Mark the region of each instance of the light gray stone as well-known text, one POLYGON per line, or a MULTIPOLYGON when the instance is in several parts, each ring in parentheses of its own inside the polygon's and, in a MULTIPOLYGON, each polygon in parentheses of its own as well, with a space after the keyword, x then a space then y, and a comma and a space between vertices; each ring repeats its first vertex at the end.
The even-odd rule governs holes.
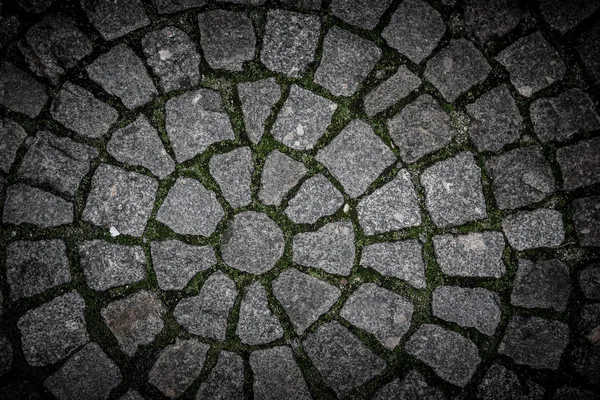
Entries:
POLYGON ((524 259, 518 259, 518 267, 513 285, 513 290, 511 296, 511 304, 517 306, 528 308, 551 308, 558 312, 562 312, 566 310, 568 300, 571 293, 571 286, 568 267, 560 261, 555 259, 532 261, 524 259))
POLYGON ((241 104, 247 136, 252 143, 256 144, 261 140, 264 130, 264 126, 266 119, 270 116, 272 109, 279 100, 281 96, 281 89, 275 78, 272 77, 258 81, 237 83, 237 89, 241 104))
POLYGON ((81 6, 86 13, 89 19, 100 33, 104 40, 111 41, 152 23, 145 12, 140 0, 117 1, 111 0, 81 0, 81 6))
POLYGON ((312 224, 322 217, 332 215, 341 207, 344 202, 343 196, 327 178, 323 174, 319 174, 308 179, 304 182, 294 197, 288 203, 285 213, 293 222, 297 223, 312 224))
POLYGON ((577 26, 585 19, 589 17, 600 8, 600 1, 594 0, 590 1, 580 0, 573 0, 568 2, 564 2, 556 0, 540 0, 540 10, 545 21, 554 29, 563 34, 577 26))
POLYGON ((584 294, 586 298, 593 300, 600 300, 600 263, 594 263, 587 266, 579 272, 578 277, 579 283, 584 294))
POLYGON ((350 24, 358 26, 361 28, 369 30, 373 29, 378 23, 381 17, 387 9, 391 2, 391 0, 333 0, 330 7, 333 14, 337 17, 350 24))
POLYGON ((488 370, 480 385, 478 387, 478 398, 485 400, 542 400, 544 397, 544 389, 537 384, 527 379, 521 379, 519 375, 499 364, 493 364, 488 370))
POLYGON ((8 187, 6 191, 6 199, 4 204, 3 217, 3 222, 9 224, 32 224, 42 228, 54 227, 73 223, 73 204, 63 199, 48 192, 19 183, 8 187))
POLYGON ((408 399, 431 400, 444 400, 445 397, 441 391, 436 388, 429 385, 421 374, 413 370, 406 374, 402 380, 397 379, 382 387, 375 393, 373 400, 395 400, 408 399))
POLYGON ((467 0, 464 6, 464 18, 466 27, 471 31, 480 43, 484 44, 491 39, 500 38, 504 36, 514 29, 521 20, 521 12, 517 0, 467 0))
POLYGON ((398 68, 396 73, 368 93, 364 98, 364 107, 368 116, 372 117, 381 112, 387 109, 407 96, 421 85, 421 80, 403 65, 398 68))
POLYGON ((244 368, 243 359, 237 354, 232 352, 222 351, 219 356, 217 363, 213 368, 207 380, 201 384, 196 396, 196 400, 240 400, 244 399, 243 393, 244 373, 244 368))
POLYGON ((18 124, 11 120, 2 118, 0 121, 0 168, 3 172, 8 173, 16 158, 17 152, 25 139, 27 135, 23 128, 18 124))
POLYGON ((4 61, 0 66, 0 105, 4 106, 12 111, 24 114, 33 119, 38 116, 48 101, 48 97, 45 87, 34 79, 30 74, 23 71, 10 62, 4 61))
POLYGON ((266 344, 283 337, 284 332, 280 324, 278 319, 269 308, 268 301, 265 288, 260 283, 256 282, 247 287, 241 305, 236 333, 243 343, 253 345, 266 344))
POLYGON ((596 247, 600 242, 600 196, 589 196, 583 198, 577 199, 573 201, 573 221, 580 246, 596 247))
POLYGON ((594 138, 589 140, 584 140, 569 146, 558 149, 556 153, 556 159, 560 167, 563 178, 563 188, 567 190, 573 190, 582 187, 594 185, 600 182, 600 138, 594 138))
POLYGON ((502 227, 510 245, 517 250, 523 250, 542 247, 556 247, 563 243, 565 235, 562 215, 559 211, 542 208, 534 211, 522 211, 505 217, 502 222, 502 227))
POLYGON ((197 246, 184 243, 177 240, 165 240, 151 242, 151 251, 153 266, 155 272, 158 285, 162 290, 182 290, 196 274, 209 268, 217 263, 214 251, 210 246, 197 246))
POLYGON ((251 149, 248 147, 242 147, 223 154, 217 154, 212 157, 209 164, 210 173, 217 182, 225 198, 234 209, 248 205, 252 202, 251 184, 254 168, 251 149))
POLYGON ((254 377, 253 391, 256 398, 268 400, 291 399, 312 399, 309 389, 295 360, 292 352, 290 348, 286 346, 281 346, 268 349, 255 351, 250 354, 250 365, 252 369, 254 377))
POLYGON ((206 0, 154 0, 155 6, 160 14, 168 14, 186 10, 193 8, 201 7, 207 4, 209 2, 206 0))
POLYGON ((412 286, 418 289, 424 289, 426 285, 425 266, 422 254, 422 245, 416 240, 405 240, 403 241, 371 244, 363 248, 361 259, 361 266, 372 268, 384 276, 392 277, 404 280, 412 286))
POLYGON ((4 336, 0 336, 0 376, 7 374, 12 369, 13 363, 13 352, 12 345, 8 339, 4 336))
POLYGON ((277 150, 274 150, 267 155, 263 168, 261 178, 261 185, 258 196, 262 204, 279 206, 286 195, 300 180, 307 173, 307 168, 299 161, 297 161, 277 150))

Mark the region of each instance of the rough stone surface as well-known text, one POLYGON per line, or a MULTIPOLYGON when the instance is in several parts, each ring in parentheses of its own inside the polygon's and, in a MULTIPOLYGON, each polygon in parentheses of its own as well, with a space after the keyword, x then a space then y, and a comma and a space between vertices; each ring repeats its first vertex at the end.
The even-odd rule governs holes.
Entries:
POLYGON ((120 397, 119 400, 144 400, 144 399, 137 391, 133 390, 129 390, 126 394, 120 397))
POLYGON ((236 333, 243 343, 254 345, 269 343, 282 337, 284 333, 279 321, 269 308, 268 301, 265 289, 260 283, 256 282, 247 287, 241 306, 236 333))
POLYGON ((313 399, 300 369, 296 363, 292 352, 290 348, 286 346, 279 346, 269 349, 261 350, 251 353, 250 358, 250 365, 252 369, 254 377, 253 391, 256 398, 268 400, 291 399, 313 399))
POLYGON ((73 204, 64 200, 63 199, 48 192, 22 184, 15 184, 10 186, 6 190, 6 200, 4 204, 3 219, 4 223, 20 225, 23 224, 32 224, 42 228, 54 227, 73 223, 73 204))
POLYGON ((12 345, 8 339, 4 336, 0 336, 0 376, 7 374, 12 369, 13 363, 13 354, 12 345))
POLYGON ((201 7, 207 4, 209 2, 206 0, 154 0, 155 6, 160 14, 167 14, 174 13, 197 7, 201 7))
POLYGON ((473 342, 457 333, 447 330, 436 325, 428 324, 424 324, 414 333, 406 344, 405 349, 409 354, 417 358, 432 368, 439 377, 457 386, 464 387, 469 382, 481 360, 476 346, 473 342))
POLYGON ((386 40, 387 44, 394 48, 415 63, 419 63, 429 55, 437 45, 444 34, 446 29, 444 22, 439 13, 432 7, 422 0, 408 0, 402 2, 393 14, 389 23, 382 33, 382 37, 386 40))
POLYGON ((89 340, 84 314, 85 302, 76 291, 71 291, 27 312, 18 320, 17 327, 20 331, 22 348, 26 361, 32 366, 46 366, 57 362, 66 358, 89 340))
POLYGON ((521 38, 502 51, 496 58, 509 72, 511 82, 519 93, 525 97, 529 97, 563 78, 566 68, 558 53, 546 40, 541 33, 537 32, 521 38))
POLYGON ((377 243, 369 245, 363 248, 361 259, 361 266, 372 268, 383 275, 404 280, 417 289, 424 289, 426 285, 425 266, 422 254, 422 245, 416 240, 406 240, 402 241, 383 243, 377 243))
POLYGON ((600 22, 597 22, 590 31, 583 33, 578 40, 577 50, 588 72, 596 84, 600 84, 600 48, 596 45, 600 39, 600 22))
POLYGON ((238 292, 235 283, 221 272, 216 272, 207 279, 201 289, 198 295, 190 298, 185 298, 178 303, 173 312, 173 316, 181 326, 191 334, 205 337, 220 341, 225 339, 228 318, 238 292))
POLYGON ((0 66, 0 105, 4 106, 12 111, 24 114, 29 117, 34 118, 38 116, 48 101, 48 96, 43 85, 36 81, 30 74, 23 71, 8 61, 4 61, 0 66))
POLYGON ((262 172, 260 189, 258 195, 261 202, 267 205, 279 205, 290 189, 294 187, 307 172, 307 168, 300 162, 293 159, 277 150, 274 150, 267 155, 262 172))
POLYGON ((487 218, 486 204, 482 189, 481 172, 474 159, 473 155, 468 152, 463 152, 449 159, 441 161, 426 169, 421 176, 421 182, 425 190, 426 200, 426 206, 434 223, 440 227, 457 226, 465 223, 487 218))
POLYGON ((261 140, 264 130, 264 124, 271 113, 274 106, 279 100, 281 96, 281 88, 273 77, 253 82, 244 82, 237 84, 238 93, 241 103, 246 133, 252 143, 256 144, 261 140))
POLYGON ((533 317, 514 316, 509 323, 504 337, 498 348, 499 353, 510 357, 518 364, 527 365, 536 369, 545 369, 556 370, 559 365, 562 354, 569 341, 569 327, 562 322, 533 317))
POLYGON ((34 13, 38 14, 43 12, 49 8, 53 4, 55 0, 16 0, 15 3, 16 3, 27 12, 34 13))
POLYGON ((445 400, 445 397, 441 391, 429 385, 421 374, 413 370, 408 373, 402 380, 397 379, 382 387, 375 393, 373 400, 409 399, 445 400))
POLYGON ((573 221, 580 246, 587 246, 596 247, 600 242, 600 196, 591 196, 582 198, 573 201, 573 221))
POLYGON ((364 97, 364 107, 367 115, 371 117, 387 109, 410 94, 420 86, 421 80, 403 65, 401 65, 395 74, 383 82, 364 97))
POLYGON ((314 77, 314 82, 324 87, 336 96, 350 96, 355 93, 358 87, 371 71, 382 55, 382 51, 375 44, 352 33, 337 27, 333 27, 327 33, 324 39, 322 59, 314 77))
POLYGON ((143 234, 147 222, 150 216, 158 187, 158 183, 153 178, 106 164, 100 164, 96 170, 92 179, 90 192, 88 196, 86 205, 82 215, 82 219, 98 226, 107 227, 115 227, 120 233, 139 237, 143 234))
POLYGON ((510 245, 517 250, 522 250, 543 247, 555 247, 560 245, 564 240, 564 235, 563 218, 561 213, 555 210, 542 208, 534 211, 523 211, 505 217, 502 222, 502 227, 510 245))
POLYGON ((293 222, 298 223, 311 224, 316 222, 319 218, 333 214, 343 205, 344 199, 342 195, 328 179, 322 173, 306 180, 302 185, 296 194, 288 203, 285 213, 293 222))
POLYGON ((485 43, 491 39, 503 37, 517 26, 521 19, 521 12, 517 0, 467 0, 464 5, 464 18, 466 27, 471 31, 480 43, 485 43))
POLYGON ((321 9, 322 4, 322 0, 280 0, 280 3, 289 6, 301 9, 310 10, 317 10, 321 9))
POLYGON ((387 126, 392 139, 398 147, 400 155, 403 161, 410 163, 417 161, 427 155, 435 152, 450 144, 456 132, 451 126, 449 117, 429 94, 423 94, 413 102, 405 107, 394 117, 388 121, 387 126))
POLYGON ((331 10, 335 16, 350 24, 358 26, 364 29, 371 30, 378 24, 379 20, 390 4, 392 0, 333 0, 331 6, 331 10))
POLYGON ((310 334, 303 342, 305 352, 319 371, 325 383, 332 387, 339 397, 345 397, 353 390, 361 386, 371 379, 383 372, 386 367, 386 363, 369 350, 359 339, 338 323, 334 321, 320 326, 315 332, 310 334))
POLYGON ((559 312, 565 311, 571 292, 571 286, 568 267, 560 261, 555 259, 534 261, 523 259, 518 259, 518 267, 513 285, 513 290, 511 296, 511 304, 526 308, 551 308, 559 312))
POLYGON ((6 248, 6 279, 10 288, 10 296, 13 301, 23 298, 34 296, 56 286, 67 283, 71 280, 71 276, 65 243, 61 240, 52 240, 26 241, 18 241, 10 243, 6 248))
POLYGON ((0 48, 4 47, 12 41, 16 36, 21 25, 19 19, 14 15, 4 15, 0 14, 0 48))
POLYGON ((166 240, 164 241, 155 241, 151 243, 151 252, 153 265, 159 287, 163 290, 182 290, 194 276, 200 272, 208 269, 217 263, 214 251, 210 246, 197 246, 184 243, 177 240, 166 240))
POLYGON ((532 381, 519 379, 519 375, 499 364, 493 364, 488 370, 481 383, 478 388, 478 396, 483 400, 542 400, 544 397, 544 389, 540 386, 532 381))
POLYGON ((554 400, 569 400, 573 399, 586 400, 595 400, 598 394, 588 390, 575 388, 568 386, 562 386, 556 390, 552 398, 554 400))
POLYGON ((212 157, 209 165, 210 169, 210 173, 217 182, 225 198, 233 208, 237 208, 245 206, 251 203, 251 183, 254 168, 251 149, 248 147, 242 147, 223 154, 217 154, 212 157))
POLYGON ((0 168, 3 172, 8 173, 16 158, 17 152, 25 139, 27 135, 23 128, 20 125, 13 121, 8 119, 0 119, 0 168))
POLYGON ((110 41, 116 39, 142 27, 149 25, 150 21, 143 8, 140 0, 117 1, 111 0, 81 0, 81 5, 90 20, 105 40, 110 41))
POLYGON ((554 29, 561 33, 565 33, 580 24, 583 20, 587 18, 600 8, 600 1, 594 0, 589 1, 581 0, 576 0, 565 2, 554 0, 540 0, 540 10, 545 21, 554 29))
POLYGON ((586 298, 593 300, 600 300, 600 263, 595 263, 585 267, 584 269, 579 272, 578 279, 582 290, 586 298))
POLYGON ((274 295, 284 308, 298 334, 303 334, 305 330, 323 314, 328 311, 341 295, 341 291, 337 288, 323 281, 292 268, 281 273, 278 278, 273 281, 272 286, 274 295))
POLYGON ((217 363, 213 368, 208 378, 202 383, 196 396, 196 400, 203 400, 207 399, 218 400, 243 400, 244 367, 243 360, 238 354, 226 351, 222 351, 219 356, 217 363))
POLYGON ((352 197, 357 197, 364 193, 371 183, 388 167, 397 159, 389 148, 374 132, 368 124, 360 120, 354 120, 347 126, 324 148, 318 151, 316 160, 323 164, 340 183, 348 195, 352 197))
POLYGON ((501 305, 499 297, 493 292, 482 288, 464 288, 457 286, 443 286, 435 289, 432 295, 432 307, 433 315, 444 320, 456 323, 464 327, 471 327, 489 336, 493 335, 501 319, 501 305))
POLYGON ((564 147, 557 150, 556 159, 560 167, 563 178, 563 188, 569 190, 575 189, 596 184, 600 182, 600 138, 593 138, 593 139, 581 141, 573 145, 564 147))

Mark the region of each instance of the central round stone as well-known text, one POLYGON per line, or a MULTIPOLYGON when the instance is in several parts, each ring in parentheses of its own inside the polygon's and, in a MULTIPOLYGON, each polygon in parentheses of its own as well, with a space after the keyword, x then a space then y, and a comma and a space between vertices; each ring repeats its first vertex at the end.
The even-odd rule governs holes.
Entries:
POLYGON ((282 231, 274 221, 263 213, 248 211, 235 215, 226 235, 224 235, 221 245, 222 258, 229 266, 248 273, 259 274, 267 271, 274 267, 276 263, 283 254, 285 243, 282 231))

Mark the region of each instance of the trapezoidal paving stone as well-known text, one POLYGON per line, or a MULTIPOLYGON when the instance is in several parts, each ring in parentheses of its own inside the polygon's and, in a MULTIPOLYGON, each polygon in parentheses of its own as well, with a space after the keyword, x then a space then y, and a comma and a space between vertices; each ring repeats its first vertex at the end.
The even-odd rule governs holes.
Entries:
POLYGON ((235 353, 227 351, 221 351, 217 362, 207 379, 201 384, 196 396, 196 400, 211 399, 220 400, 231 399, 240 400, 244 398, 244 363, 242 357, 235 353))

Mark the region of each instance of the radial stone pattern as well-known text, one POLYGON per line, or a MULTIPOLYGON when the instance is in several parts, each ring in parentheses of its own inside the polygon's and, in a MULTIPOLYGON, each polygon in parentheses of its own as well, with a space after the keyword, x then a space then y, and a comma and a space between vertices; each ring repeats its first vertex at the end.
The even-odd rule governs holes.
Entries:
POLYGON ((117 400, 160 399, 544 399, 600 399, 600 1, 427 0, 0 0, 0 399, 117 400))

